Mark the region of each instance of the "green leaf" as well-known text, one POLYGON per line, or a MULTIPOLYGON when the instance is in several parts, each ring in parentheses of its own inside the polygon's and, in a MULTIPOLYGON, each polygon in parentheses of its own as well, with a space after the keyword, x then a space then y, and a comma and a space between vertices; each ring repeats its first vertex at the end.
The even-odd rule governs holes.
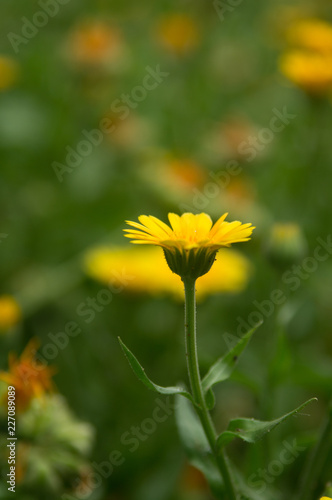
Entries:
POLYGON ((178 394, 184 396, 193 402, 192 396, 186 391, 182 388, 178 386, 170 387, 163 387, 155 384, 150 380, 146 374, 144 368, 140 364, 136 357, 133 354, 125 345, 119 337, 118 337, 121 347, 129 363, 135 374, 144 385, 150 389, 161 394, 168 395, 178 394))
POLYGON ((181 441, 183 444, 190 463, 204 474, 216 498, 224 498, 224 488, 222 480, 214 458, 211 453, 209 444, 205 435, 198 417, 195 412, 193 407, 188 401, 183 398, 176 396, 176 405, 175 414, 177 426, 181 441))
POLYGON ((217 446, 221 449, 235 438, 239 438, 250 443, 254 443, 262 438, 267 433, 274 429, 278 425, 301 410, 310 403, 317 400, 317 398, 312 398, 294 410, 277 419, 270 421, 261 421, 253 419, 243 418, 234 419, 230 421, 227 430, 220 434, 217 440, 217 446))
POLYGON ((208 410, 212 410, 214 408, 215 404, 215 396, 212 389, 210 389, 206 392, 205 399, 205 400, 207 407, 208 410))
POLYGON ((238 358, 247 345, 249 341, 253 334, 256 330, 263 322, 260 322, 243 336, 237 343, 225 356, 221 358, 213 365, 205 376, 202 382, 203 386, 203 390, 206 392, 212 387, 216 384, 225 380, 229 378, 236 365, 238 358))

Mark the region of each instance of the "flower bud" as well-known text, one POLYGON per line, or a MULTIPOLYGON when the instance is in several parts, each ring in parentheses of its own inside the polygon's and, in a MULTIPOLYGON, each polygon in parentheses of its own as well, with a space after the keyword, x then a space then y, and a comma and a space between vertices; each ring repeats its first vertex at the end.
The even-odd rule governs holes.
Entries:
POLYGON ((288 266, 298 261, 304 257, 307 250, 307 243, 300 227, 295 223, 275 223, 272 227, 266 246, 266 250, 267 256, 271 263, 277 266, 288 266))

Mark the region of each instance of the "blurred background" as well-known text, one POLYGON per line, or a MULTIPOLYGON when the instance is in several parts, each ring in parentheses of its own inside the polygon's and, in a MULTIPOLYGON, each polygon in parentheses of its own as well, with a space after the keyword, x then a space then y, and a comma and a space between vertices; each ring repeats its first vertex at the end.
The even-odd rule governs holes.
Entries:
MULTIPOLYGON (((235 442, 228 452, 246 478, 254 483, 259 465, 278 458, 284 439, 291 443, 295 437, 305 450, 270 481, 276 498, 285 498, 281 491, 294 494, 304 463, 323 426, 331 394, 332 374, 331 297, 332 261, 331 254, 332 8, 329 0, 260 1, 169 1, 132 3, 77 0, 1 1, 0 12, 0 143, 1 165, 0 285, 1 443, 7 438, 7 384, 17 387, 17 489, 20 500, 57 499, 122 500, 179 500, 212 498, 203 476, 188 464, 177 434, 172 401, 149 391, 135 378, 119 347, 117 335, 131 348, 155 383, 168 386, 187 379, 184 357, 182 289, 180 279, 168 271, 160 249, 135 247, 123 238, 124 221, 151 214, 166 222, 168 212, 206 212, 215 220, 227 210, 229 219, 253 223, 256 227, 251 242, 221 252, 211 273, 197 282, 200 363, 203 372, 258 320, 264 319, 231 379, 216 389, 217 403, 213 416, 220 432, 234 416, 274 419, 315 395, 319 401, 280 427, 265 442, 250 446, 235 442)), ((2 446, 0 499, 12 498, 7 489, 7 450, 2 446)), ((332 475, 331 465, 322 468, 321 491, 332 475)))

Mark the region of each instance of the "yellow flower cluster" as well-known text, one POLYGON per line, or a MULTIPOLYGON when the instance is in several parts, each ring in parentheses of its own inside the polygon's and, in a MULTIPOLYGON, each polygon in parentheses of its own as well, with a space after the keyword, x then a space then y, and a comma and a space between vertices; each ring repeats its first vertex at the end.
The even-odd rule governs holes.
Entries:
POLYGON ((287 37, 290 48, 284 53, 280 59, 280 69, 285 76, 295 84, 312 94, 323 94, 332 91, 332 25, 324 21, 317 19, 309 19, 295 22, 290 28, 288 32, 287 37))
MULTIPOLYGON (((89 276, 103 283, 117 285, 121 277, 125 277, 127 291, 155 295, 170 294, 179 299, 183 299, 183 284, 176 275, 170 272, 162 252, 158 248, 149 246, 114 248, 106 247, 98 247, 87 252, 84 259, 84 269, 89 276)), ((212 294, 226 292, 235 293, 244 289, 250 276, 250 265, 247 259, 237 252, 228 249, 220 251, 217 259, 209 273, 199 278, 197 285, 197 293, 198 299, 212 294)))

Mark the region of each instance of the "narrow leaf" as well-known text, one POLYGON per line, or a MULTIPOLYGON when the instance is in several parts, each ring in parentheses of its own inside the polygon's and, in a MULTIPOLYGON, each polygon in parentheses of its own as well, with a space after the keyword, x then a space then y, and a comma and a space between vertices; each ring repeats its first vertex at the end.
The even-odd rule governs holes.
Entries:
POLYGON ((212 387, 216 384, 225 380, 229 378, 236 365, 238 358, 245 348, 253 334, 256 330, 263 322, 259 322, 258 324, 245 334, 229 352, 225 356, 221 358, 213 365, 205 376, 202 382, 203 386, 203 390, 206 392, 212 387))
POLYGON ((208 410, 212 410, 214 408, 215 404, 215 397, 214 393, 212 389, 210 389, 206 392, 205 399, 205 400, 208 410))
POLYGON ((146 374, 144 369, 139 362, 132 352, 128 349, 119 337, 118 337, 121 347, 129 363, 135 374, 144 385, 150 389, 161 394, 168 395, 178 394, 184 396, 193 402, 192 396, 186 391, 182 388, 177 386, 171 387, 163 387, 155 384, 150 380, 146 374))
POLYGON ((261 421, 253 419, 243 418, 234 419, 230 421, 227 430, 220 434, 217 440, 217 446, 221 449, 235 438, 239 438, 250 443, 254 443, 262 438, 267 433, 274 429, 278 425, 301 410, 310 403, 317 400, 316 398, 312 398, 294 410, 277 419, 270 421, 261 421))

